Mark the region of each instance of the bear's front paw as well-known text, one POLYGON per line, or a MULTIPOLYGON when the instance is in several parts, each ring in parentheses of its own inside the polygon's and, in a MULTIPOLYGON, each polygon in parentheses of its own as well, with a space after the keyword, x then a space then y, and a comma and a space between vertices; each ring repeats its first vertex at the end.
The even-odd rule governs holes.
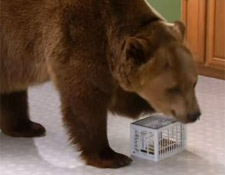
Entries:
POLYGON ((87 165, 89 165, 101 168, 118 168, 123 167, 129 165, 132 161, 132 159, 125 155, 118 153, 114 152, 109 154, 111 155, 109 156, 104 157, 100 156, 91 157, 87 156, 83 156, 84 160, 86 161, 87 165))

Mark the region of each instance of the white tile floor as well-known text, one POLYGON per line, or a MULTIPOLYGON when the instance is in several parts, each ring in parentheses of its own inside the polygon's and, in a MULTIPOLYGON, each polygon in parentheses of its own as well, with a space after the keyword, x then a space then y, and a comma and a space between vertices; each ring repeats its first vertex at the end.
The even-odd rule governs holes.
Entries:
MULTIPOLYGON (((225 85, 225 81, 201 77, 197 88, 197 92, 201 108, 203 114, 200 121, 194 124, 188 126, 188 147, 186 151, 158 163, 135 158, 132 164, 127 167, 113 170, 109 169, 99 169, 84 165, 78 157, 78 153, 68 144, 66 135, 62 125, 59 109, 59 100, 57 94, 51 84, 48 84, 30 89, 30 108, 32 119, 43 124, 47 130, 47 136, 40 138, 31 139, 19 138, 12 138, 0 133, 1 144, 0 151, 0 174, 3 175, 116 175, 147 175, 151 174, 158 175, 225 175, 225 85)), ((111 146, 117 151, 129 155, 129 125, 131 120, 110 115, 109 118, 108 133, 111 146)))

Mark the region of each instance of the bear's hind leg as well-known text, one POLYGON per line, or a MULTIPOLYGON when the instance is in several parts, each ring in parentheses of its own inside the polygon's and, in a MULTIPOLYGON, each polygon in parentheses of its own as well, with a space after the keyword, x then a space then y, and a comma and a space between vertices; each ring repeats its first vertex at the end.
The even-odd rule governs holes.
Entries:
POLYGON ((3 133, 10 136, 17 137, 30 137, 41 136, 45 134, 45 128, 41 125, 37 123, 32 122, 29 118, 28 107, 27 94, 27 90, 16 92, 5 94, 1 94, 0 99, 0 127, 3 133))

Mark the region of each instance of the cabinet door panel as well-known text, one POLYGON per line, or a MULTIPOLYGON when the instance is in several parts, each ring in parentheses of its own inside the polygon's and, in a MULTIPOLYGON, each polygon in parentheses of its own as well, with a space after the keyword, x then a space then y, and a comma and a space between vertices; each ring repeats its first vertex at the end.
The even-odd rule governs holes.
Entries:
POLYGON ((206 65, 209 66, 215 67, 221 69, 225 69, 225 19, 225 0, 209 0, 207 5, 208 9, 207 22, 207 51, 206 49, 207 56, 206 65))
POLYGON ((187 40, 191 48, 195 55, 198 68, 198 73, 202 75, 218 78, 225 79, 225 11, 225 0, 183 0, 182 3, 183 8, 182 11, 183 19, 186 23, 187 27, 187 40))
POLYGON ((216 57, 220 58, 225 59, 225 24, 224 26, 225 20, 225 12, 224 14, 225 8, 225 1, 221 0, 217 0, 216 2, 215 19, 215 45, 214 50, 215 48, 215 53, 214 53, 216 57))
POLYGON ((188 43, 196 58, 196 62, 199 63, 203 64, 205 61, 205 26, 206 26, 205 22, 206 16, 205 11, 206 13, 205 4, 206 6, 205 0, 184 0, 183 3, 183 19, 186 23, 187 29, 187 39, 188 43))

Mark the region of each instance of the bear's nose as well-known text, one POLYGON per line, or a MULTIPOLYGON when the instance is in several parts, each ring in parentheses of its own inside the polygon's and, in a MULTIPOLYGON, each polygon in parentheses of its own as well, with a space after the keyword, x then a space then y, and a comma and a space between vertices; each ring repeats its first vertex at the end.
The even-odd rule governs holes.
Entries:
POLYGON ((194 122, 199 119, 200 119, 200 117, 201 113, 199 112, 198 112, 188 115, 188 118, 189 122, 194 122))

